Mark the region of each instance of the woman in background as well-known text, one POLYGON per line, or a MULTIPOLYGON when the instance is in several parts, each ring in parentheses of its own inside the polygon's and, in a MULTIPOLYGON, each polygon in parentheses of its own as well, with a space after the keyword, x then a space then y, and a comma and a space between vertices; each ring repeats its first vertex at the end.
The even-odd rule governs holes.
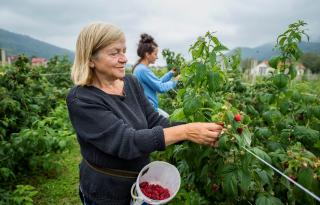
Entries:
POLYGON ((158 44, 154 41, 153 37, 147 34, 142 34, 138 46, 137 53, 140 58, 136 64, 133 68, 133 75, 136 76, 140 83, 144 89, 144 93, 155 109, 156 111, 160 111, 164 115, 168 115, 158 107, 158 102, 157 93, 163 93, 168 91, 171 89, 175 88, 178 80, 179 76, 173 77, 176 71, 172 70, 170 71, 160 78, 159 78, 153 73, 149 67, 149 65, 154 63, 158 57, 158 44))

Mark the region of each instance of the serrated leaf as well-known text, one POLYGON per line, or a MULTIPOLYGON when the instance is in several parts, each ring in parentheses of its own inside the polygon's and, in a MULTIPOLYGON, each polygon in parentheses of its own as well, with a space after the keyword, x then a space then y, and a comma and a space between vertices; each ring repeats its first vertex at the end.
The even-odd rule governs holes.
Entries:
POLYGON ((243 140, 245 145, 249 147, 251 144, 251 140, 252 142, 251 138, 251 134, 247 128, 246 127, 243 131, 242 136, 244 140, 243 140))
POLYGON ((238 178, 240 185, 241 190, 246 193, 249 189, 251 181, 251 177, 249 171, 247 170, 238 170, 238 178))
POLYGON ((288 81, 289 81, 287 76, 286 75, 281 73, 282 74, 278 74, 274 76, 273 75, 273 79, 272 77, 274 85, 276 85, 278 89, 282 89, 287 87, 288 81))
POLYGON ((296 126, 294 129, 293 135, 305 145, 310 146, 312 147, 319 139, 320 132, 304 126, 296 126))
POLYGON ((237 182, 236 176, 234 172, 233 172, 224 176, 222 183, 223 191, 226 195, 233 196, 233 197, 238 195, 238 191, 237 182))
POLYGON ((216 53, 213 51, 212 51, 209 56, 209 61, 210 59, 211 66, 214 66, 216 62, 216 53))
POLYGON ((185 120, 185 116, 183 110, 183 108, 179 108, 175 110, 174 111, 170 116, 170 119, 174 121, 181 121, 185 120))
POLYGON ((258 176, 260 179, 261 180, 259 180, 262 186, 264 186, 266 184, 271 184, 272 179, 265 170, 256 170, 256 172, 258 176))
POLYGON ((218 90, 220 86, 221 78, 219 73, 218 72, 214 72, 210 71, 208 74, 207 81, 208 79, 208 89, 210 93, 211 93, 218 90))
POLYGON ((271 159, 269 155, 267 153, 260 149, 256 147, 255 147, 250 150, 253 152, 258 156, 264 160, 269 163, 271 163, 271 159))
POLYGON ((268 129, 270 128, 264 127, 259 127, 261 128, 257 128, 255 132, 255 136, 263 138, 267 138, 272 135, 272 132, 268 129))
POLYGON ((257 205, 284 205, 281 201, 281 200, 277 198, 272 196, 268 196, 261 194, 260 194, 256 200, 255 203, 257 205))

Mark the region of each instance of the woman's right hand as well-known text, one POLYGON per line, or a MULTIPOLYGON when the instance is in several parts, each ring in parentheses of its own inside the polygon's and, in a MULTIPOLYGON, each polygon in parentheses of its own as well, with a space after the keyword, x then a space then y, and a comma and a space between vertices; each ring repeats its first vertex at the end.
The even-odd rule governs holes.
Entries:
POLYGON ((197 122, 195 123, 190 123, 182 125, 166 128, 164 129, 165 143, 168 147, 168 145, 176 143, 180 141, 187 140, 191 141, 195 143, 207 145, 211 146, 215 146, 221 133, 224 127, 216 123, 203 123, 197 122))
POLYGON ((174 77, 175 82, 176 81, 178 81, 180 77, 180 74, 174 77))
POLYGON ((185 129, 186 139, 195 143, 208 145, 213 146, 218 141, 220 133, 221 133, 223 128, 221 125, 214 123, 190 123, 185 125, 185 129))

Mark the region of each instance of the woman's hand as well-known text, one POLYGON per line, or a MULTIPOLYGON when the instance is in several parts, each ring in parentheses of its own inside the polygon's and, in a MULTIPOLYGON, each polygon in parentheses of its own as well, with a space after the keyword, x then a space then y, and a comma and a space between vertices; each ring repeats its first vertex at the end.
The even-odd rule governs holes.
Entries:
POLYGON ((223 128, 221 125, 214 123, 190 123, 185 125, 186 131, 186 139, 195 143, 208 145, 213 146, 215 145, 219 138, 220 133, 221 133, 223 128))
POLYGON ((165 141, 166 145, 169 145, 180 141, 187 140, 191 141, 195 143, 208 145, 211 146, 215 146, 218 140, 219 136, 222 131, 223 127, 221 125, 214 123, 201 123, 197 122, 199 123, 189 123, 184 125, 174 126, 176 127, 165 128, 164 131, 165 141))
POLYGON ((180 74, 174 77, 175 82, 176 81, 178 81, 180 77, 180 74))
POLYGON ((175 76, 179 75, 178 69, 175 67, 174 67, 170 70, 173 72, 173 76, 175 76))

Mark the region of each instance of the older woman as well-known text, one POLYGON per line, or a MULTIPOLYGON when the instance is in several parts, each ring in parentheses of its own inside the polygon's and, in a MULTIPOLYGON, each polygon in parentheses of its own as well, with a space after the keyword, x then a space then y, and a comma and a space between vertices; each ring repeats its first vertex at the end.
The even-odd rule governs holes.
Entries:
POLYGON ((158 150, 163 150, 169 145, 180 141, 187 140, 197 143, 212 146, 217 142, 222 127, 214 123, 192 123, 175 126, 166 119, 158 114, 144 95, 143 89, 136 79, 132 75, 125 76, 126 52, 126 43, 124 33, 115 26, 103 23, 94 23, 85 27, 80 33, 77 40, 75 60, 72 69, 71 74, 75 87, 71 89, 67 97, 67 103, 70 119, 76 132, 83 159, 80 165, 80 196, 84 204, 119 205, 126 205, 130 203, 130 189, 142 167, 149 163, 149 153, 158 150))

